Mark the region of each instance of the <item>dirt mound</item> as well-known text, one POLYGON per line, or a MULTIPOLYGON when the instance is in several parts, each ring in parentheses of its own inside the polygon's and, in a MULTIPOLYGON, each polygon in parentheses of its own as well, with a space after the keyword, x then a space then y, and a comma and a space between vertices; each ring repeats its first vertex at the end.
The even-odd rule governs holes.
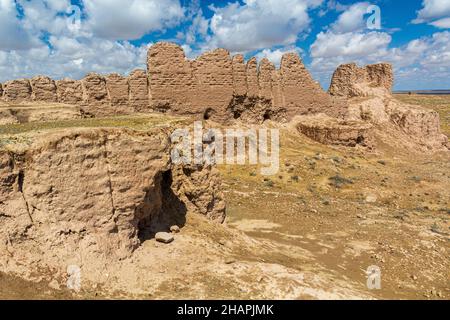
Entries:
POLYGON ((373 125, 360 121, 350 121, 340 120, 321 114, 317 115, 309 116, 303 116, 295 118, 297 129, 306 136, 314 140, 324 144, 348 146, 349 147, 354 147, 358 145, 367 147, 372 145, 373 134, 371 131, 373 125))
POLYGON ((209 167, 185 167, 172 165, 169 158, 171 146, 166 132, 161 129, 140 132, 124 129, 69 129, 52 133, 34 134, 33 141, 25 143, 12 143, 8 141, 27 141, 27 137, 8 138, 0 153, 0 238, 1 264, 3 271, 17 273, 22 276, 29 276, 40 269, 54 268, 60 271, 72 264, 93 266, 101 262, 113 262, 130 256, 139 245, 159 231, 168 231, 171 225, 185 226, 186 214, 196 213, 222 223, 225 216, 223 197, 220 190, 220 179, 216 171, 209 167))
POLYGON ((377 130, 377 134, 384 143, 400 146, 421 152, 438 151, 444 151, 448 150, 448 139, 441 131, 439 114, 435 111, 417 106, 405 104, 391 97, 379 98, 381 97, 374 97, 363 101, 357 98, 349 99, 349 112, 346 119, 351 120, 362 121, 373 124, 377 130))
POLYGON ((393 82, 393 72, 392 65, 384 63, 369 65, 362 67, 358 67, 355 63, 340 65, 333 75, 329 91, 331 95, 351 98, 356 97, 379 96, 390 95, 392 90, 393 82))

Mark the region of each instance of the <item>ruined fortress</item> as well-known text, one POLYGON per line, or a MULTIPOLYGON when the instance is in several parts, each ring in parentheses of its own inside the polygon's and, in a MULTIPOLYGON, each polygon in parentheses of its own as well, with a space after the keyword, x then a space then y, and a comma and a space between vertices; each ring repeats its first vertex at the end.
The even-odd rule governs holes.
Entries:
MULTIPOLYGON (((64 268, 70 264, 82 265, 91 282, 109 283, 102 270, 123 260, 130 259, 143 242, 161 231, 169 231, 173 224, 183 227, 186 222, 186 213, 191 212, 221 223, 225 220, 225 201, 217 169, 209 165, 175 165, 170 160, 171 145, 170 134, 177 126, 170 123, 165 127, 151 126, 144 131, 98 125, 91 127, 77 126, 27 132, 1 134, 0 150, 0 270, 31 279, 37 269, 57 270, 61 280, 65 277, 64 268)), ((439 116, 436 112, 419 107, 402 104, 392 96, 393 71, 389 63, 359 67, 354 64, 342 65, 334 73, 329 92, 325 92, 311 77, 298 55, 290 53, 283 56, 279 70, 265 58, 258 64, 255 57, 245 62, 242 54, 231 57, 228 51, 219 49, 204 54, 194 60, 188 60, 181 47, 171 43, 158 43, 148 50, 147 70, 135 70, 125 77, 117 74, 103 75, 91 73, 81 80, 64 79, 55 81, 45 76, 10 81, 0 84, 0 126, 25 123, 86 118, 99 118, 120 115, 155 113, 184 116, 227 124, 260 124, 270 120, 276 125, 289 122, 295 130, 320 143, 351 147, 374 148, 378 140, 422 152, 448 151, 448 140, 440 131, 439 116)))
POLYGON ((30 80, 24 79, 9 81, 0 86, 1 98, 7 102, 54 102, 81 106, 84 112, 93 116, 105 116, 138 112, 163 112, 174 115, 186 115, 213 120, 223 123, 236 119, 259 123, 269 119, 280 121, 290 120, 296 115, 323 112, 332 116, 338 116, 344 111, 343 107, 321 89, 320 85, 314 81, 297 54, 287 54, 283 56, 279 70, 265 58, 258 64, 256 58, 252 58, 246 64, 242 55, 231 57, 228 51, 219 49, 204 54, 192 61, 187 59, 181 47, 171 43, 158 43, 150 48, 148 53, 147 70, 135 70, 126 77, 116 74, 104 76, 90 72, 83 80, 66 79, 55 81, 47 77, 39 76, 30 80))
POLYGON ((91 73, 81 80, 64 79, 55 81, 45 76, 38 76, 32 79, 11 80, 0 85, 0 104, 47 103, 76 106, 80 109, 76 113, 66 108, 47 110, 36 108, 34 116, 31 111, 0 110, 2 124, 23 122, 62 119, 77 117, 99 117, 157 112, 214 121, 225 125, 237 120, 246 123, 261 124, 265 121, 287 122, 297 119, 299 131, 313 139, 323 143, 351 146, 359 145, 370 146, 374 143, 373 134, 381 125, 384 132, 396 136, 392 131, 400 131, 404 145, 414 148, 409 139, 422 149, 446 149, 447 139, 440 132, 439 117, 436 112, 413 106, 405 106, 392 98, 393 70, 390 64, 382 63, 359 68, 355 63, 342 65, 335 71, 328 94, 313 79, 297 54, 289 53, 283 55, 279 70, 268 59, 262 59, 259 64, 254 57, 245 62, 242 55, 231 56, 227 50, 219 49, 205 53, 194 60, 187 59, 182 48, 174 43, 159 42, 148 50, 147 70, 135 70, 127 76, 116 74, 102 75, 91 73))

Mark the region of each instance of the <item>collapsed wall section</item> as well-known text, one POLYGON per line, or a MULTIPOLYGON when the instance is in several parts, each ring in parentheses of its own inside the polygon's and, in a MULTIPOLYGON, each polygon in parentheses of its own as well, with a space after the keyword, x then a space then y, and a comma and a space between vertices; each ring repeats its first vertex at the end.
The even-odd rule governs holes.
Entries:
POLYGON ((338 96, 350 98, 355 97, 380 96, 390 95, 392 91, 393 81, 393 70, 391 64, 384 63, 369 65, 363 67, 359 67, 354 63, 340 65, 333 75, 329 89, 329 93, 334 96, 338 96))
POLYGON ((393 73, 391 64, 382 63, 360 67, 353 63, 339 66, 333 76, 329 91, 333 95, 345 98, 348 102, 348 112, 345 118, 349 120, 362 121, 375 125, 380 136, 387 143, 404 146, 411 149, 428 150, 447 150, 448 138, 441 133, 439 115, 436 111, 412 105, 405 104, 397 100, 391 94, 393 83, 393 73))

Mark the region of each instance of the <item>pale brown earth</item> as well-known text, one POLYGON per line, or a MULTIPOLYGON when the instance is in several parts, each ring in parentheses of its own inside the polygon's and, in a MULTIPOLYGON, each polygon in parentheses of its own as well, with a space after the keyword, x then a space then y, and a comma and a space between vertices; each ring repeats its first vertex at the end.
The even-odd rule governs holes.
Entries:
MULTIPOLYGON (((450 294, 449 279, 450 264, 448 259, 449 249, 450 158, 448 152, 425 154, 378 143, 376 151, 361 147, 328 146, 317 143, 293 129, 291 125, 281 126, 271 122, 270 126, 281 127, 281 170, 277 176, 266 178, 260 175, 257 166, 220 166, 227 207, 227 219, 225 225, 211 224, 199 215, 187 213, 186 222, 171 244, 160 244, 151 239, 145 241, 127 258, 105 266, 85 276, 83 289, 79 294, 65 289, 65 275, 49 269, 30 275, 34 281, 28 282, 9 274, 0 276, 0 298, 133 298, 146 299, 205 298, 320 299, 368 298, 381 299, 448 299, 450 294), (365 271, 369 265, 378 265, 382 271, 382 291, 367 290, 365 271)), ((81 120, 73 125, 80 126, 89 121, 95 121, 89 126, 126 127, 147 131, 148 125, 141 117, 104 120, 81 120)), ((4 126, 2 134, 34 135, 35 124, 4 126)), ((7 144, 22 145, 24 141, 10 137, 7 144)), ((59 122, 55 127, 61 127, 64 122, 59 122)))

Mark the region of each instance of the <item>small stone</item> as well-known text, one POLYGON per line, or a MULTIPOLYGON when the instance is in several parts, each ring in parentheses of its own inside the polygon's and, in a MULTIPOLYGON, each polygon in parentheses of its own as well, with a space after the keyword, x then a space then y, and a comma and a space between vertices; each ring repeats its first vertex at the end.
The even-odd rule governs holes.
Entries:
POLYGON ((60 290, 61 288, 57 280, 53 279, 49 284, 49 287, 56 290, 60 290))
POLYGON ((368 203, 375 203, 377 200, 377 196, 373 194, 369 194, 369 196, 368 194, 365 200, 368 203))
POLYGON ((165 244, 171 243, 174 239, 173 235, 169 233, 165 232, 157 232, 155 236, 156 241, 163 243, 167 243, 165 244))
POLYGON ((417 276, 413 275, 411 275, 411 279, 415 281, 418 279, 417 276))
POLYGON ((174 225, 170 227, 170 231, 173 233, 178 233, 180 232, 180 228, 176 225, 174 225))
POLYGON ((228 258, 225 260, 225 264, 230 265, 228 264, 232 264, 236 262, 233 258, 228 258))

